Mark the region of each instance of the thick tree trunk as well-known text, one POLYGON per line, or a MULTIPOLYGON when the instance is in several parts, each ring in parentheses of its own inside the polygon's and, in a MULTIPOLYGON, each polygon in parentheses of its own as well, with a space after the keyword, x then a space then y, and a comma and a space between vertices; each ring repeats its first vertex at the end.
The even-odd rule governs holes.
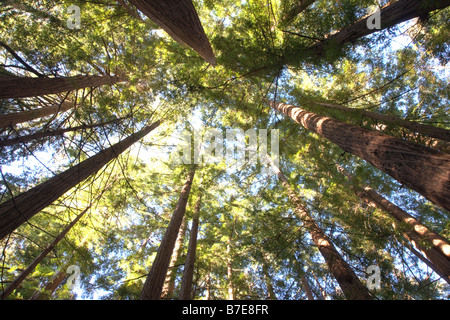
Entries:
MULTIPOLYGON (((303 54, 310 55, 323 55, 328 45, 341 46, 347 43, 352 43, 362 37, 370 34, 396 25, 400 23, 404 22, 413 18, 426 16, 431 12, 436 10, 445 8, 450 5, 450 0, 432 0, 428 1, 418 0, 398 0, 400 1, 391 2, 380 9, 380 29, 374 28, 369 30, 367 23, 371 16, 364 17, 351 25, 342 29, 336 33, 328 36, 323 40, 305 49, 303 54)), ((298 59, 295 54, 289 59, 298 59)))
MULTIPOLYGON (((424 256, 440 270, 445 275, 444 279, 449 283, 450 271, 450 242, 439 234, 429 229, 413 217, 399 207, 395 205, 372 189, 367 186, 359 187, 353 186, 355 193, 365 202, 382 210, 387 213, 398 221, 409 226, 410 230, 403 233, 404 237, 412 244, 421 251, 424 256)), ((340 166, 337 166, 339 171, 352 181, 353 176, 340 166)))
POLYGON ((185 214, 187 204, 191 188, 195 173, 195 167, 189 171, 186 181, 182 189, 178 202, 160 245, 156 256, 141 293, 141 300, 159 300, 161 296, 163 287, 170 261, 175 245, 175 244, 183 218, 185 214))
POLYGON ((1 115, 0 122, 0 129, 16 125, 16 124, 25 122, 41 118, 50 115, 54 115, 60 112, 66 111, 74 107, 74 104, 71 102, 62 102, 61 104, 57 104, 47 107, 45 107, 33 110, 14 113, 1 115))
POLYGON ((183 245, 187 228, 186 216, 184 216, 182 221, 173 252, 170 262, 168 271, 166 276, 164 285, 162 291, 161 299, 171 299, 173 295, 178 266, 177 266, 179 258, 183 250, 183 245))
POLYGON ((345 113, 352 114, 357 114, 368 117, 374 120, 379 121, 385 124, 397 126, 405 128, 413 132, 439 139, 445 141, 450 142, 450 130, 442 128, 431 126, 426 125, 416 122, 404 119, 399 118, 395 116, 381 114, 373 112, 366 110, 355 109, 346 107, 345 106, 319 102, 311 102, 314 104, 322 106, 326 108, 341 111, 345 113))
POLYGON ((73 227, 89 210, 93 204, 90 204, 87 208, 82 211, 73 221, 69 223, 59 235, 45 248, 33 262, 29 264, 25 270, 13 281, 10 284, 0 295, 0 299, 6 299, 22 282, 29 274, 33 272, 36 267, 57 245, 73 227))
POLYGON ((167 0, 163 1, 153 0, 130 0, 128 1, 154 22, 162 28, 175 40, 180 43, 188 46, 194 49, 203 58, 212 65, 215 65, 216 59, 208 39, 205 33, 195 8, 191 0, 167 0))
POLYGON ((336 144, 344 150, 369 162, 375 167, 388 174, 406 186, 418 192, 430 201, 450 211, 450 155, 435 150, 427 147, 397 138, 375 131, 373 131, 339 121, 333 118, 321 116, 294 106, 278 103, 270 102, 271 106, 276 110, 286 115, 307 129, 312 131, 336 144))
POLYGON ((127 138, 87 159, 65 171, 51 178, 26 192, 15 197, 0 205, 0 239, 2 239, 18 227, 50 204, 72 188, 84 180, 98 171, 111 160, 117 157, 133 144, 159 126, 160 122, 158 121, 150 125, 145 127, 137 133, 132 134, 127 138))
POLYGON ((284 175, 268 156, 266 156, 273 170, 277 175, 279 179, 288 192, 290 200, 292 201, 295 206, 296 213, 304 224, 306 228, 310 233, 314 243, 317 247, 324 258, 331 272, 339 284, 340 287, 346 298, 350 300, 371 300, 372 298, 368 290, 361 282, 354 272, 337 250, 331 241, 320 228, 292 189, 288 181, 284 175))
POLYGON ((192 285, 193 281, 194 269, 196 258, 197 243, 197 239, 199 224, 199 217, 201 202, 201 195, 196 203, 193 214, 193 218, 192 223, 188 248, 184 271, 181 284, 179 300, 191 300, 192 285))
POLYGON ((4 76, 0 77, 0 99, 32 97, 71 91, 89 87, 96 87, 109 84, 114 84, 123 80, 121 77, 105 75, 103 76, 77 76, 52 78, 26 77, 4 76))

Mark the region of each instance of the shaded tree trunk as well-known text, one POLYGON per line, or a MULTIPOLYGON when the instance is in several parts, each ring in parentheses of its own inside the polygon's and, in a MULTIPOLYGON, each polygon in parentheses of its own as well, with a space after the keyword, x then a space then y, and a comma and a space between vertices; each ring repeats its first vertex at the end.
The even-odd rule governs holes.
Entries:
POLYGON ((291 22, 294 18, 300 14, 311 5, 316 1, 314 0, 299 0, 297 4, 288 11, 283 18, 281 22, 282 25, 286 25, 291 22))
POLYGON ((87 208, 82 211, 72 222, 68 224, 60 234, 45 248, 33 262, 29 264, 25 270, 0 294, 0 299, 6 299, 23 281, 29 274, 33 272, 36 267, 57 245, 73 227, 89 210, 93 204, 90 204, 87 208))
POLYGON ((340 287, 346 298, 350 300, 371 300, 372 298, 368 290, 362 283, 348 264, 336 249, 334 245, 317 224, 295 193, 284 175, 268 156, 266 157, 273 170, 277 175, 279 179, 288 192, 289 198, 295 206, 295 212, 302 221, 307 229, 310 233, 314 243, 317 247, 324 258, 331 272, 339 284, 340 287))
POLYGON ((227 262, 226 260, 227 266, 227 277, 228 289, 227 300, 234 300, 234 296, 233 279, 232 259, 231 254, 231 241, 229 237, 227 245, 227 262))
POLYGON ((177 237, 185 212, 191 188, 195 173, 195 166, 189 172, 185 183, 182 189, 178 202, 160 245, 156 256, 145 282, 141 295, 141 300, 159 300, 161 296, 164 283, 170 262, 170 259, 174 249, 177 237))
POLYGON ((300 280, 301 286, 306 295, 308 300, 315 300, 313 295, 312 292, 311 288, 305 276, 303 274, 300 276, 300 280))
MULTIPOLYGON (((445 275, 444 280, 450 283, 450 242, 439 234, 429 229, 405 211, 388 200, 369 187, 365 186, 359 187, 353 186, 355 193, 365 202, 384 211, 394 218, 399 222, 408 226, 410 230, 403 233, 404 237, 412 244, 421 251, 430 262, 445 275)), ((339 165, 338 170, 344 174, 351 181, 353 181, 353 176, 339 165)))
POLYGON ((5 202, 0 205, 0 239, 2 239, 40 211, 52 203, 65 193, 98 171, 111 160, 117 157, 132 145, 160 125, 159 121, 145 127, 136 133, 132 134, 123 140, 74 166, 31 189, 5 202))
POLYGON ((369 162, 375 167, 388 174, 406 186, 418 192, 430 201, 450 211, 450 155, 435 150, 424 146, 387 135, 379 132, 366 129, 339 121, 333 118, 321 116, 294 106, 280 103, 269 102, 273 108, 289 117, 307 129, 312 131, 336 144, 344 150, 369 162))
POLYGON ((130 0, 128 1, 154 22, 162 28, 176 41, 192 48, 204 59, 211 64, 215 66, 216 59, 208 39, 205 33, 195 8, 191 0, 167 0, 163 1, 153 0, 130 0))
POLYGON ((81 76, 63 77, 51 78, 29 77, 1 76, 0 79, 0 98, 6 99, 9 98, 20 98, 40 96, 51 94, 55 94, 90 87, 96 87, 109 84, 111 85, 124 80, 124 79, 117 76, 104 75, 100 76, 81 76))
POLYGON ((191 300, 192 285, 193 281, 194 269, 196 258, 197 243, 197 239, 199 224, 199 217, 201 202, 201 195, 196 203, 194 210, 189 242, 187 256, 186 258, 184 271, 181 284, 179 300, 191 300))
POLYGON ((268 299, 271 300, 277 300, 277 298, 273 288, 272 282, 267 265, 265 260, 263 261, 262 270, 263 268, 264 282, 265 282, 268 294, 268 299))
POLYGON ((54 115, 60 112, 63 112, 73 108, 74 104, 71 102, 63 102, 60 104, 54 104, 54 105, 33 110, 26 111, 2 115, 0 119, 0 128, 6 128, 21 123, 41 118, 50 115, 54 115))
POLYGON ((186 216, 184 216, 182 221, 173 252, 170 262, 168 271, 166 276, 164 285, 162 291, 161 299, 171 299, 173 295, 178 266, 177 266, 179 258, 181 255, 183 249, 183 245, 187 228, 186 216))
POLYGON ((52 281, 47 284, 42 292, 37 292, 29 299, 32 300, 49 300, 50 298, 56 290, 61 284, 67 275, 66 271, 63 270, 58 272, 52 281))

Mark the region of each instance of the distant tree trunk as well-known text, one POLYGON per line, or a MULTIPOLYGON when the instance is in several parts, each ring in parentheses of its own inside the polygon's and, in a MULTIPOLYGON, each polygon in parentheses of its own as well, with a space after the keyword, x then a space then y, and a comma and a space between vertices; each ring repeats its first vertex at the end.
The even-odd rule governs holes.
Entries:
POLYGON ((2 239, 22 224, 56 200, 66 192, 98 171, 111 160, 117 157, 132 145, 160 125, 159 121, 145 127, 136 133, 132 134, 123 140, 74 166, 31 189, 1 204, 0 205, 0 239, 2 239))
POLYGON ((60 104, 54 104, 54 105, 33 110, 26 111, 1 115, 0 122, 0 129, 5 128, 16 125, 16 124, 25 122, 41 118, 50 115, 54 115, 59 112, 63 112, 68 110, 74 107, 74 102, 63 102, 60 104))
POLYGON ((195 173, 195 166, 189 172, 185 183, 182 189, 178 202, 160 245, 156 256, 145 282, 141 295, 141 300, 158 300, 161 298, 162 290, 167 273, 171 257, 183 218, 185 214, 186 208, 191 188, 195 173))
POLYGON ((154 22, 162 28, 175 40, 180 43, 188 46, 194 49, 203 58, 212 65, 216 64, 215 56, 201 23, 196 10, 191 0, 167 0, 163 1, 153 0, 130 0, 128 1, 154 22))
POLYGON ((350 108, 340 105, 318 102, 311 102, 311 103, 322 106, 326 108, 344 112, 348 114, 357 114, 368 117, 374 120, 379 121, 385 124, 397 126, 405 128, 413 132, 439 139, 445 141, 450 142, 450 130, 442 128, 431 126, 426 125, 416 122, 404 119, 394 116, 381 114, 365 110, 350 108))
POLYGON ((124 80, 124 79, 117 76, 104 75, 100 76, 81 76, 63 77, 52 78, 30 77, 0 76, 0 99, 15 98, 20 98, 40 96, 51 94, 55 94, 90 87, 96 87, 109 84, 111 85, 124 80))
POLYGON ((66 271, 62 270, 57 273, 53 280, 48 283, 44 288, 45 289, 41 292, 36 292, 31 298, 30 296, 30 300, 49 300, 50 298, 56 290, 61 284, 67 275, 66 271))
POLYGON ((311 5, 316 1, 314 0, 299 0, 297 4, 288 11, 283 18, 281 22, 282 25, 286 25, 291 22, 294 18, 300 14, 311 5))
POLYGON ((171 258, 168 271, 166 276, 164 285, 162 291, 161 299, 171 299, 173 295, 178 266, 177 265, 180 257, 183 250, 183 245, 187 228, 186 216, 184 216, 182 221, 173 252, 171 258))
POLYGON ((36 267, 57 245, 73 227, 89 210, 93 204, 90 204, 87 208, 80 213, 72 222, 68 224, 60 234, 45 248, 33 262, 29 264, 27 268, 13 281, 9 285, 0 295, 0 299, 6 299, 23 281, 29 274, 33 272, 36 267))
POLYGON ((190 300, 192 299, 191 295, 194 271, 194 267, 196 259, 197 242, 197 238, 199 225, 199 217, 201 202, 201 195, 196 203, 193 214, 193 218, 189 241, 187 256, 186 258, 184 271, 181 284, 179 300, 190 300))
MULTIPOLYGON (((358 187, 354 186, 355 193, 365 202, 382 210, 387 213, 398 221, 409 226, 410 230, 403 233, 405 238, 422 252, 427 258, 431 262, 445 275, 444 280, 450 283, 450 242, 439 234, 429 229, 405 211, 392 203, 372 189, 368 186, 358 187)), ((349 180, 353 181, 353 176, 338 164, 338 170, 344 174, 349 180)))
POLYGON ((277 298, 273 288, 272 281, 269 272, 266 260, 263 261, 262 270, 263 268, 264 282, 265 282, 268 294, 268 300, 277 300, 277 298))
POLYGON ((306 295, 308 300, 315 300, 311 290, 311 288, 305 276, 303 274, 300 276, 300 280, 301 286, 306 295))
POLYGON ((234 296, 233 279, 232 259, 231 254, 231 240, 229 237, 227 244, 227 262, 226 260, 227 266, 227 277, 228 289, 227 300, 234 300, 234 296))
POLYGON ((297 107, 280 103, 269 102, 273 108, 289 117, 307 129, 312 131, 336 144, 344 150, 369 162, 375 167, 388 174, 406 186, 420 193, 426 198, 441 207, 450 210, 450 155, 427 147, 357 126, 345 123, 329 117, 320 116, 297 107))
POLYGON ((362 18, 351 25, 342 29, 336 33, 328 36, 323 40, 311 46, 305 50, 315 55, 322 55, 328 45, 332 45, 341 46, 346 43, 352 43, 362 37, 370 34, 396 25, 416 17, 422 17, 426 16, 431 12, 436 10, 445 8, 450 5, 450 0, 436 0, 432 1, 414 0, 398 0, 400 1, 390 2, 380 9, 380 20, 381 24, 379 29, 375 28, 369 29, 367 24, 370 16, 362 18))
POLYGON ((0 148, 5 146, 9 146, 21 143, 25 143, 33 140, 40 139, 48 137, 62 136, 65 132, 71 132, 80 130, 84 130, 93 128, 105 126, 109 124, 116 123, 126 118, 120 118, 114 120, 96 124, 75 126, 76 127, 64 128, 57 129, 50 131, 44 131, 38 132, 31 134, 17 137, 13 138, 0 140, 0 148))
POLYGON ((296 213, 302 221, 307 229, 310 233, 314 243, 317 247, 324 258, 331 272, 339 284, 346 298, 350 300, 371 300, 372 298, 366 287, 361 283, 359 279, 351 268, 336 249, 334 245, 331 241, 320 228, 292 189, 288 181, 284 175, 268 156, 265 158, 267 158, 273 170, 277 175, 279 179, 288 192, 290 200, 292 201, 295 206, 296 213))

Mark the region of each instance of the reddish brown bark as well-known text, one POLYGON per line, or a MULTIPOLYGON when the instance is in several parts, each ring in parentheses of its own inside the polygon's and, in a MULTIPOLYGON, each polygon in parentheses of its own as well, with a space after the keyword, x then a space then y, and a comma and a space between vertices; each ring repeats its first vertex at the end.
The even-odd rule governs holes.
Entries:
POLYGON ((64 92, 90 87, 96 87, 109 84, 114 84, 123 80, 121 77, 105 75, 103 76, 79 76, 51 78, 43 78, 4 76, 0 77, 0 98, 21 98, 39 96, 64 92))
POLYGON ((184 215, 185 215, 186 207, 195 173, 195 168, 190 170, 188 174, 187 179, 182 189, 178 202, 160 245, 156 256, 145 282, 141 295, 141 300, 159 300, 161 296, 163 287, 170 261, 175 245, 175 244, 184 215))
POLYGON ((276 110, 286 115, 307 129, 312 131, 336 144, 344 150, 365 160, 375 167, 388 174, 406 186, 418 192, 430 201, 450 211, 450 155, 427 147, 381 133, 377 131, 373 131, 339 121, 335 119, 318 115, 295 106, 279 103, 270 102, 271 106, 276 110))
POLYGON ((99 170, 111 160, 117 157, 133 144, 159 126, 160 122, 158 121, 153 124, 145 127, 138 132, 133 134, 109 148, 104 150, 61 173, 51 178, 26 192, 19 195, 0 205, 0 239, 3 238, 29 219, 56 200, 66 192, 99 170))
POLYGON ((128 0, 137 8, 154 22, 162 28, 175 40, 192 48, 210 64, 215 65, 215 56, 201 23, 196 10, 191 0, 167 0, 163 1, 153 0, 128 0))

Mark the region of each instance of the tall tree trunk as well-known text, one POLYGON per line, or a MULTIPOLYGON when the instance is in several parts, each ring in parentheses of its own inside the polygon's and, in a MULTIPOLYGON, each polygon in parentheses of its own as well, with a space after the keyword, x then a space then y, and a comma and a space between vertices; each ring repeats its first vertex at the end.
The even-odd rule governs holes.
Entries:
POLYGON ((109 124, 116 123, 124 119, 125 117, 101 123, 88 125, 82 125, 74 127, 66 128, 62 128, 50 131, 44 131, 38 132, 31 134, 17 137, 13 138, 0 140, 0 148, 5 146, 9 146, 21 143, 25 143, 34 140, 48 137, 61 136, 67 132, 71 132, 80 130, 84 130, 93 128, 105 126, 109 124))
POLYGON ((160 125, 159 121, 145 127, 136 133, 132 134, 123 140, 74 166, 31 189, 5 202, 0 205, 0 239, 2 239, 18 227, 50 204, 72 188, 94 174, 110 161, 117 157, 132 145, 160 125))
POLYGON ((286 115, 307 129, 312 131, 336 144, 344 150, 369 162, 375 167, 388 174, 406 186, 418 192, 430 201, 450 211, 450 155, 424 146, 387 135, 379 132, 366 129, 339 121, 333 118, 321 116, 294 106, 280 103, 275 103, 271 101, 270 105, 276 110, 286 115))
POLYGON ((49 300, 50 298, 56 290, 60 285, 67 275, 67 272, 64 270, 61 271, 59 271, 53 279, 53 280, 48 283, 44 288, 45 289, 41 292, 37 292, 29 299, 32 300, 49 300))
MULTIPOLYGON (((445 275, 444 280, 450 283, 450 242, 439 234, 429 229, 405 211, 388 200, 368 186, 357 187, 359 186, 353 186, 355 193, 365 202, 382 210, 398 221, 410 227, 410 231, 403 232, 404 237, 424 254, 426 258, 438 268, 445 275)), ((351 181, 353 181, 353 176, 338 164, 338 170, 346 176, 351 181)))
POLYGON ((66 111, 74 107, 74 102, 63 102, 60 104, 54 104, 54 105, 33 110, 7 114, 2 115, 0 119, 0 129, 16 125, 16 124, 25 122, 44 117, 50 115, 54 115, 60 112, 66 111))
POLYGON ((265 282, 268 294, 268 300, 277 300, 277 298, 273 288, 272 281, 269 272, 267 264, 267 261, 264 259, 262 267, 263 271, 264 278, 264 282, 265 282))
POLYGON ((300 276, 300 280, 301 286, 306 295, 308 300, 315 300, 313 295, 312 292, 311 288, 305 276, 303 274, 300 276))
POLYGON ((234 300, 234 296, 233 279, 232 259, 231 254, 231 240, 229 237, 227 245, 227 262, 226 260, 227 266, 227 279, 228 287, 227 300, 234 300))
POLYGON ((323 40, 305 49, 305 52, 314 55, 323 55, 327 46, 330 45, 342 46, 343 44, 355 42, 357 39, 370 34, 396 25, 402 22, 409 20, 413 18, 426 16, 431 12, 436 10, 445 8, 450 5, 450 0, 436 0, 432 1, 414 0, 398 0, 398 1, 387 3, 380 11, 380 29, 375 28, 369 29, 367 24, 370 16, 362 18, 351 25, 342 29, 338 32, 327 37, 323 40))
POLYGON ((29 274, 33 272, 36 267, 57 245, 73 227, 84 215, 88 212, 92 205, 92 202, 88 207, 81 212, 72 222, 68 224, 60 234, 45 248, 33 262, 29 264, 25 270, 13 281, 10 284, 0 295, 0 299, 6 299, 23 281, 29 274))
POLYGON ((51 94, 55 94, 90 87, 96 87, 109 84, 111 85, 124 80, 122 77, 106 75, 100 76, 81 76, 63 77, 51 78, 29 77, 1 76, 0 79, 0 99, 15 98, 20 98, 40 96, 51 94))
POLYGON ((347 299, 366 300, 371 300, 372 298, 367 289, 360 281, 359 279, 351 268, 336 249, 334 245, 331 241, 320 228, 295 193, 284 175, 268 156, 265 158, 267 158, 273 170, 277 175, 279 179, 288 192, 290 200, 292 201, 295 206, 296 213, 304 224, 307 230, 309 230, 314 243, 318 248, 325 260, 331 272, 339 284, 343 292, 347 299))
POLYGON ((348 114, 356 114, 368 117, 374 120, 379 121, 385 124, 397 126, 405 128, 413 132, 439 139, 445 141, 450 142, 450 130, 442 128, 426 125, 416 122, 404 119, 394 116, 381 114, 365 110, 350 108, 340 105, 312 101, 311 103, 322 106, 326 108, 344 112, 348 114))
POLYGON ((281 25, 286 25, 291 22, 294 18, 300 14, 311 5, 316 1, 314 0, 299 0, 297 4, 288 11, 283 18, 281 22, 281 25))
POLYGON ((197 238, 199 225, 199 216, 201 204, 201 194, 197 201, 194 209, 193 216, 192 224, 189 241, 187 256, 186 258, 184 271, 181 284, 179 300, 190 300, 192 299, 191 295, 194 271, 194 267, 196 259, 197 242, 197 238))
POLYGON ((189 172, 185 183, 182 189, 178 202, 160 245, 156 256, 145 282, 141 295, 141 300, 159 300, 161 296, 162 290, 169 265, 171 256, 173 252, 178 233, 184 216, 191 188, 195 173, 195 166, 189 172))
POLYGON ((183 250, 183 245, 187 228, 187 223, 186 216, 184 216, 182 221, 173 252, 171 258, 168 271, 166 276, 164 285, 162 291, 161 299, 171 299, 173 295, 178 266, 177 266, 179 258, 183 250))
POLYGON ((216 59, 208 39, 205 33, 195 8, 191 0, 167 0, 163 1, 153 0, 130 0, 128 1, 154 22, 162 28, 175 40, 180 43, 188 46, 192 48, 203 58, 212 65, 215 65, 216 59))

